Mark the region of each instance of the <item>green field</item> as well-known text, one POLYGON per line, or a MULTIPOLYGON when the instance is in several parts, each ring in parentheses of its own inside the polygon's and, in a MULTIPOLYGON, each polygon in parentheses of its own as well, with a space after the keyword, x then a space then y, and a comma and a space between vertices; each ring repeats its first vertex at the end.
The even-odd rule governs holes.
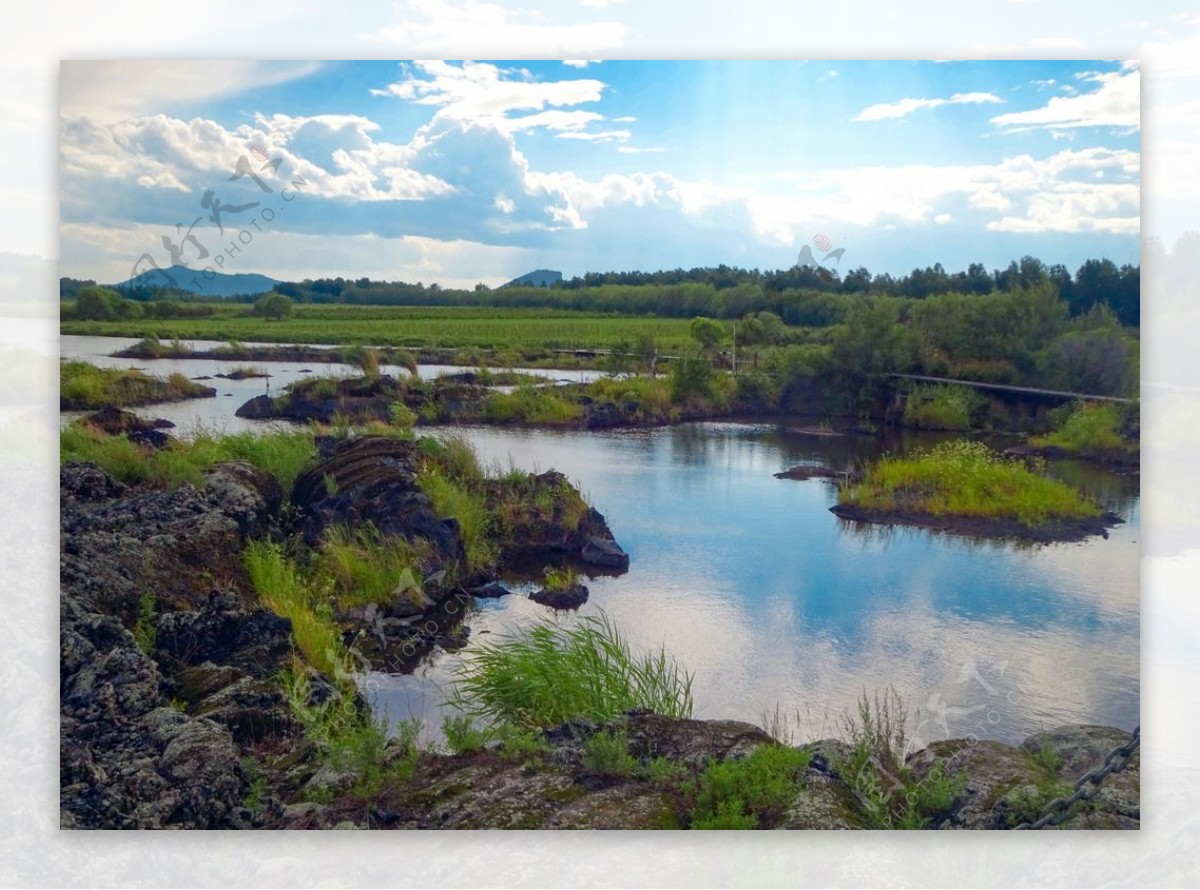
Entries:
POLYGON ((211 317, 182 319, 143 318, 115 321, 62 321, 62 334, 219 340, 258 341, 284 343, 361 344, 416 347, 547 349, 601 349, 647 334, 656 338, 660 350, 669 351, 690 341, 689 319, 612 315, 538 309, 479 307, 389 307, 299 304, 290 318, 275 321, 249 315, 249 305, 220 303, 211 317))

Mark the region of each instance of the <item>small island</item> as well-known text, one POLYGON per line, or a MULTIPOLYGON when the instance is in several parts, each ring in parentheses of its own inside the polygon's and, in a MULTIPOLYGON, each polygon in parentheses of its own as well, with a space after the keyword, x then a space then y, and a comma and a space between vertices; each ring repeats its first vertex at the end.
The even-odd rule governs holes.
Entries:
POLYGON ((1033 471, 1018 459, 1002 457, 982 443, 959 439, 903 457, 885 457, 867 467, 860 480, 841 489, 832 512, 846 520, 906 525, 971 536, 1007 538, 1038 542, 1077 541, 1093 535, 1106 535, 1106 529, 1123 521, 1066 484, 1033 471))

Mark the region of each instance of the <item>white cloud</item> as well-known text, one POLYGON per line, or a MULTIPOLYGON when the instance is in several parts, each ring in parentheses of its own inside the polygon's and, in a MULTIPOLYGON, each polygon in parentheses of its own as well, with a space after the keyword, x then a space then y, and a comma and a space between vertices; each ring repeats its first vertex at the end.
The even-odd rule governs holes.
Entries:
POLYGON ((623 45, 629 28, 619 22, 590 22, 558 24, 547 21, 540 12, 510 10, 498 4, 468 0, 459 5, 443 0, 408 0, 398 5, 399 22, 362 37, 370 41, 382 41, 400 46, 408 53, 422 53, 437 56, 456 56, 495 57, 496 46, 520 46, 524 55, 556 57, 599 55, 623 45))
POLYGON ((1078 81, 1099 83, 1099 89, 1092 92, 1081 92, 1077 95, 1051 97, 1044 107, 1025 111, 1006 113, 990 119, 993 124, 1013 128, 1069 128, 1103 126, 1111 126, 1136 129, 1140 123, 1140 71, 1136 68, 1126 68, 1121 71, 1104 73, 1086 72, 1076 75, 1078 81))
POLYGON ((666 151, 666 148, 654 146, 650 147, 623 146, 618 146, 617 151, 624 154, 662 153, 666 151))
POLYGON ((419 104, 438 106, 432 124, 450 121, 489 126, 506 133, 542 127, 554 130, 577 130, 586 124, 604 118, 596 112, 556 110, 599 100, 606 85, 599 80, 582 78, 557 81, 535 81, 516 69, 502 69, 495 65, 468 61, 458 65, 440 61, 420 61, 408 70, 405 78, 373 93, 380 96, 391 96, 419 104), (520 117, 513 114, 528 111, 538 112, 520 117))
POLYGON ((615 5, 619 5, 625 2, 625 0, 580 0, 580 5, 586 7, 600 9, 604 9, 615 5))
POLYGON ((1040 50, 1072 50, 1083 49, 1085 45, 1079 39, 1072 37, 1047 37, 1045 38, 1035 38, 1028 41, 1028 45, 1031 49, 1040 50))
POLYGON ((879 103, 863 109, 853 120, 859 122, 904 118, 920 108, 935 108, 951 104, 1003 103, 1003 99, 989 92, 955 93, 949 98, 940 98, 926 99, 906 98, 894 103, 879 103))
POLYGON ((575 59, 564 59, 562 63, 566 66, 578 68, 584 68, 591 64, 599 64, 601 60, 575 59))

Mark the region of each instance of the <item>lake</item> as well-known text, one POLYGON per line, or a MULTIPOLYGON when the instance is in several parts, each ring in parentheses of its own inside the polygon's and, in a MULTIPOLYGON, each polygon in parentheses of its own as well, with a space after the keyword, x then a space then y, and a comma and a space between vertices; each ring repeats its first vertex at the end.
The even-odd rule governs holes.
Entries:
MULTIPOLYGON (((578 614, 606 613, 635 647, 665 647, 695 675, 696 717, 759 721, 778 710, 800 741, 836 735, 838 720, 863 695, 894 688, 908 706, 916 742, 967 736, 1015 742, 1040 729, 1071 723, 1097 723, 1131 729, 1139 722, 1139 480, 1070 462, 1051 465, 1051 472, 1085 489, 1126 521, 1107 536, 1078 543, 1032 546, 982 541, 926 531, 842 522, 829 512, 836 490, 827 482, 779 480, 771 474, 803 462, 845 468, 865 458, 937 442, 936 435, 822 436, 801 429, 815 422, 703 423, 645 430, 560 431, 458 426, 486 463, 567 474, 602 513, 631 560, 628 574, 587 580, 591 598, 578 614)), ((480 603, 467 618, 471 643, 459 654, 434 651, 411 676, 371 674, 364 683, 377 710, 397 720, 417 716, 436 732, 441 694, 472 645, 544 620, 573 621, 527 599, 528 585, 516 585, 514 596, 480 603)), ((234 396, 149 407, 140 413, 171 419, 185 428, 197 421, 234 431, 262 425, 231 418, 242 401, 265 390, 264 380, 215 381, 219 392, 234 396)), ((192 361, 122 362, 158 373, 214 374, 221 363, 192 361)), ((62 337, 64 354, 76 357, 121 348, 114 338, 62 337)), ((273 389, 303 374, 293 362, 272 379, 273 389)), ((539 372, 570 377, 580 372, 539 372)))

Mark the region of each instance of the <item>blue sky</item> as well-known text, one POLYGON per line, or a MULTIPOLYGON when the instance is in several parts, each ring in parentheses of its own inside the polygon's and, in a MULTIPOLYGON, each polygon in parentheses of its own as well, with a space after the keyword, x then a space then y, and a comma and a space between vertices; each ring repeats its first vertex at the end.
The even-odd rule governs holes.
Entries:
POLYGON ((64 62, 60 95, 61 274, 110 281, 124 279, 144 252, 166 265, 163 235, 180 245, 189 227, 195 238, 182 257, 198 267, 222 254, 225 271, 261 272, 285 279, 334 275, 438 282, 446 286, 495 285, 535 267, 555 268, 569 276, 585 272, 721 264, 784 269, 819 235, 846 252, 829 266, 898 274, 938 262, 953 271, 977 260, 992 269, 1028 253, 1072 269, 1091 256, 1138 263, 1140 180, 1139 65, 1120 61, 755 61, 579 62, 64 62), (280 164, 260 174, 269 194, 245 177, 230 182, 237 160, 258 145, 280 164), (200 204, 209 189, 226 206, 223 235, 200 204), (280 188, 293 179, 304 180, 285 203, 280 188), (238 250, 222 250, 244 230, 238 250))

